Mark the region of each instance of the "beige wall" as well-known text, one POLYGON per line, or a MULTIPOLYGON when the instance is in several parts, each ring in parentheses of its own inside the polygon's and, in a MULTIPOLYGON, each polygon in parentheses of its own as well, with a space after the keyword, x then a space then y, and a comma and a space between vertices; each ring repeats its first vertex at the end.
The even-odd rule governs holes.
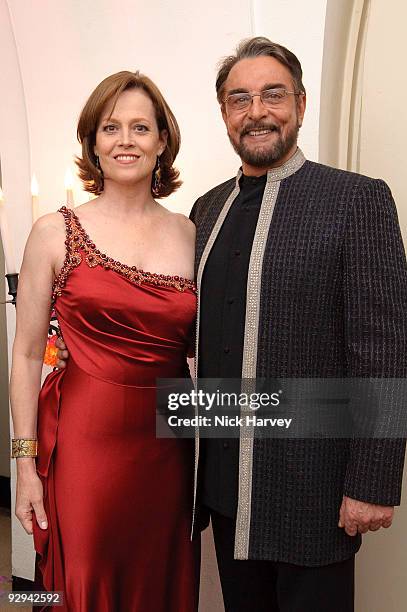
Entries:
MULTIPOLYGON (((341 0, 330 0, 327 7, 320 123, 320 157, 322 162, 387 180, 391 188, 396 202, 405 244, 407 239, 407 193, 404 152, 407 130, 404 119, 407 90, 407 79, 404 62, 405 52, 405 24, 407 20, 407 6, 399 0, 390 4, 385 0, 341 0)), ((391 529, 367 534, 357 558, 356 571, 356 612, 404 612, 407 608, 407 549, 405 545, 407 534, 407 507, 406 502, 407 474, 405 469, 404 480, 404 493, 401 507, 397 509, 395 521, 391 529)))
POLYGON ((382 177, 389 183, 396 201, 405 242, 407 245, 407 196, 405 151, 407 135, 406 121, 407 73, 405 64, 406 52, 406 40, 405 27, 407 23, 407 4, 401 1, 393 2, 390 10, 387 0, 374 0, 370 4, 366 37, 361 93, 362 98, 358 144, 358 153, 355 166, 356 170, 376 177, 382 177))

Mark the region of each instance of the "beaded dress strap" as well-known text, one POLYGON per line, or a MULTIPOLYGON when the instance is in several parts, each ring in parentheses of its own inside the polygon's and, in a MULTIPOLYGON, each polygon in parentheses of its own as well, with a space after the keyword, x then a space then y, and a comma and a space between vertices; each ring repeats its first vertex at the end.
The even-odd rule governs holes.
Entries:
POLYGON ((91 269, 99 265, 108 270, 113 270, 137 285, 148 284, 167 287, 173 287, 182 292, 188 289, 196 292, 196 287, 193 281, 182 277, 151 273, 141 270, 134 266, 130 267, 106 255, 99 250, 86 233, 74 211, 64 206, 58 210, 64 217, 66 229, 66 237, 65 241, 66 255, 62 270, 54 281, 52 297, 53 304, 57 297, 61 295, 70 272, 84 260, 91 269))
POLYGON ((65 259, 61 270, 55 279, 53 284, 52 295, 52 302, 51 306, 53 307, 57 297, 62 295, 62 291, 65 285, 71 271, 82 262, 82 258, 79 249, 79 243, 80 241, 75 230, 75 219, 72 213, 72 211, 65 206, 64 206, 57 210, 64 216, 66 238, 65 239, 65 259))

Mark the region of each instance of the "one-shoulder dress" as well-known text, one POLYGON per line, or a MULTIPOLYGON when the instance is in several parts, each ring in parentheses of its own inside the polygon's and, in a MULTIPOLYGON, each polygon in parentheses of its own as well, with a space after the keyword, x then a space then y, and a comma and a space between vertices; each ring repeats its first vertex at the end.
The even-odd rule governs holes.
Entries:
POLYGON ((48 530, 41 530, 34 519, 34 542, 37 553, 37 570, 47 591, 64 591, 65 605, 54 609, 72 612, 194 612, 198 606, 199 562, 199 542, 190 540, 193 485, 193 449, 191 440, 156 437, 156 378, 187 377, 186 356, 196 313, 196 292, 193 282, 180 277, 149 273, 116 261, 98 250, 72 210, 62 207, 59 211, 64 216, 66 228, 66 260, 53 288, 53 306, 61 332, 70 354, 66 369, 49 373, 42 387, 38 405, 38 446, 37 471, 44 487, 44 503, 49 523, 48 530))

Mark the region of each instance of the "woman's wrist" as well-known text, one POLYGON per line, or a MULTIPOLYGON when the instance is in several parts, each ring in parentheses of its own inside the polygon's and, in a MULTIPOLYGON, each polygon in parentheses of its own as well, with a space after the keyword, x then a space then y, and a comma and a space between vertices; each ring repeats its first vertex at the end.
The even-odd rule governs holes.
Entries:
POLYGON ((33 457, 20 457, 16 459, 17 473, 22 475, 25 474, 36 473, 36 467, 35 458, 33 457))

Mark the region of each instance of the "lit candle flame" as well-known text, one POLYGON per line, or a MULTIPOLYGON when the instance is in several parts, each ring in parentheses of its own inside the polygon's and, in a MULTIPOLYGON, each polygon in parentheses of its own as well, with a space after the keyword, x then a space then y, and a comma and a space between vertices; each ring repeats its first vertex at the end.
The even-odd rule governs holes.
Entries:
POLYGON ((35 175, 36 174, 33 174, 31 184, 31 193, 33 197, 38 197, 39 195, 39 187, 37 179, 35 175))

